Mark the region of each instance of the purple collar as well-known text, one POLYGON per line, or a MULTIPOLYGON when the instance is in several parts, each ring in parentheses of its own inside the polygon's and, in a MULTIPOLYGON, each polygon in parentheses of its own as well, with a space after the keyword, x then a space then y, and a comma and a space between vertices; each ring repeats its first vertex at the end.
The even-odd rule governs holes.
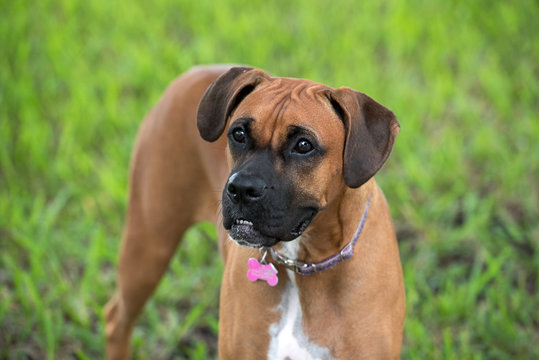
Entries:
POLYGON ((289 259, 272 248, 268 248, 271 255, 276 262, 292 270, 301 275, 311 275, 315 273, 327 270, 335 266, 341 262, 352 257, 355 244, 356 244, 361 234, 365 224, 370 204, 370 199, 368 199, 361 219, 352 240, 338 253, 319 262, 312 263, 289 259))

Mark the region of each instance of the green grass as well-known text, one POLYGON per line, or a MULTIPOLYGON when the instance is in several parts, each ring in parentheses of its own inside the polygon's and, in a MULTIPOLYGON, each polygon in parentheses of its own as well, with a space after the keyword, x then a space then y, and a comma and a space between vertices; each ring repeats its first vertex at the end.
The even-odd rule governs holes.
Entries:
MULTIPOLYGON (((163 1, 45 1, 1 1, 0 42, 0 359, 102 358, 103 354, 103 306, 114 290, 115 265, 126 205, 127 175, 130 153, 140 121, 173 78, 197 63, 241 63, 255 65, 278 75, 309 78, 335 86, 344 85, 359 89, 391 108, 397 115, 402 127, 392 156, 377 178, 389 201, 398 231, 407 293, 407 309, 403 359, 539 359, 539 111, 539 7, 535 1, 341 1, 163 1)), ((215 249, 215 228, 205 223, 190 231, 132 337, 136 359, 182 358, 201 359, 214 357, 217 328, 218 289, 222 268, 215 249)))

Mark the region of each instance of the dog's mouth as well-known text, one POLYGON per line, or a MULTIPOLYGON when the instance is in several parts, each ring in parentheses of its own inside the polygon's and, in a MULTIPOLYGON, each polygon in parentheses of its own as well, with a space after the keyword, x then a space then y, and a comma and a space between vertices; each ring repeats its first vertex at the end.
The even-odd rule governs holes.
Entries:
POLYGON ((260 231, 255 224, 249 220, 241 218, 234 220, 229 230, 229 234, 230 238, 242 246, 253 248, 270 247, 281 241, 290 241, 294 240, 303 234, 303 233, 311 223, 317 212, 316 210, 311 210, 305 215, 304 215, 293 229, 287 233, 286 232, 282 235, 267 235, 260 231))
POLYGON ((253 248, 259 248, 263 246, 272 246, 276 244, 279 240, 262 234, 259 230, 255 228, 254 224, 250 221, 245 219, 236 219, 230 228, 229 232, 229 236, 240 245, 243 246, 253 248))
POLYGON ((305 215, 294 230, 290 232, 290 235, 296 238, 302 234, 311 223, 313 219, 317 212, 316 210, 312 210, 307 214, 305 215))

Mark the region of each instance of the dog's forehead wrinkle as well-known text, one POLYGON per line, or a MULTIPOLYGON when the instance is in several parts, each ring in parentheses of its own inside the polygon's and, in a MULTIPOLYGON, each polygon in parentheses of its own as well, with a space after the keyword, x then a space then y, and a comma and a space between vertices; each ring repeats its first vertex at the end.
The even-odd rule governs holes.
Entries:
POLYGON ((288 134, 284 133, 290 124, 297 124, 313 130, 313 123, 327 122, 329 116, 333 117, 334 113, 326 97, 319 95, 330 88, 322 84, 303 79, 283 78, 272 78, 271 81, 265 82, 263 86, 259 86, 249 97, 249 101, 245 102, 247 107, 257 109, 249 116, 257 120, 252 128, 256 127, 257 139, 262 147, 268 144, 273 147, 277 147, 285 141, 288 134), (314 98, 316 102, 314 107, 312 102, 314 98))
POLYGON ((278 123, 283 118, 286 111, 291 102, 292 99, 290 94, 285 94, 277 103, 275 107, 274 111, 272 114, 274 117, 273 127, 275 128, 278 123))

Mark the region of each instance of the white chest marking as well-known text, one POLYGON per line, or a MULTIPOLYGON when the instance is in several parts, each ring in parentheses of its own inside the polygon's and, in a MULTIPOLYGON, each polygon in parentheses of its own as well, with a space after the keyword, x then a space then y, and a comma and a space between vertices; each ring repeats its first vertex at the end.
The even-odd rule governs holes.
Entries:
MULTIPOLYGON (((278 307, 282 314, 281 320, 277 323, 272 324, 269 330, 271 338, 268 355, 268 359, 273 360, 284 360, 288 359, 297 360, 321 360, 332 359, 329 349, 324 348, 310 341, 303 331, 302 324, 302 314, 297 285, 295 281, 295 274, 290 270, 286 270, 290 281, 288 281, 281 302, 278 307)), ((297 250, 299 239, 286 243, 282 250, 285 255, 290 258, 295 259, 297 255, 297 250)))

